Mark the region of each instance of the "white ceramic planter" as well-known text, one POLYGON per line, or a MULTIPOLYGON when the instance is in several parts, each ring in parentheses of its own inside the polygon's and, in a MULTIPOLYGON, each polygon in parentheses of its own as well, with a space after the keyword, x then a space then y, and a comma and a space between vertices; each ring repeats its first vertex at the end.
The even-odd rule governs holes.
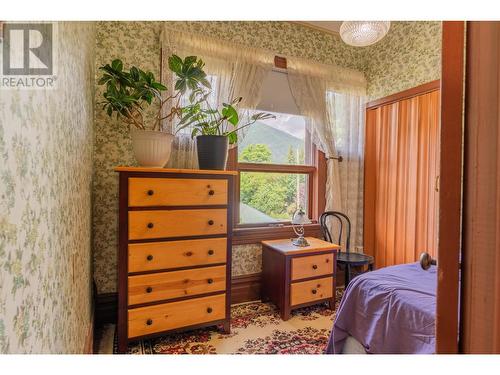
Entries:
POLYGON ((168 161, 170 157, 172 142, 175 136, 166 132, 143 130, 135 129, 131 129, 131 135, 133 146, 134 155, 140 165, 146 167, 163 167, 168 161))

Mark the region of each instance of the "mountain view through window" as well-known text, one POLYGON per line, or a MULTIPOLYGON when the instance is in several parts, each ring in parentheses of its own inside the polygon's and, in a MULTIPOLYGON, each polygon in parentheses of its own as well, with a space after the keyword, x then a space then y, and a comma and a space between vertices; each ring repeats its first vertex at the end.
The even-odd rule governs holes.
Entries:
MULTIPOLYGON (((240 223, 270 223, 282 221, 289 221, 295 210, 299 207, 307 210, 308 184, 308 175, 303 173, 281 173, 261 171, 240 171, 240 223)), ((297 165, 310 164, 310 150, 307 146, 305 122, 303 117, 295 115, 275 113, 276 119, 256 123, 251 126, 238 146, 238 163, 249 163, 297 165)))

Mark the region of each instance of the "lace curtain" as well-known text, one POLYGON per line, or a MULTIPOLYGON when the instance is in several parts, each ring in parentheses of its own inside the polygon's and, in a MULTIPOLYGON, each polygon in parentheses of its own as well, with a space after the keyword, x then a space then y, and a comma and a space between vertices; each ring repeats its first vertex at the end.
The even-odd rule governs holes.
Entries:
MULTIPOLYGON (((312 140, 319 150, 325 153, 327 162, 326 210, 333 210, 343 212, 350 217, 352 226, 351 239, 351 251, 356 251, 355 246, 362 245, 363 189, 364 116, 364 110, 366 82, 363 74, 353 70, 330 66, 303 60, 290 58, 288 62, 288 78, 291 90, 297 105, 303 115, 307 117, 312 140), (344 158, 342 163, 332 159, 340 155, 344 158)), ((335 221, 330 224, 330 230, 335 234, 339 230, 335 221)))
MULTIPOLYGON (((209 100, 212 107, 219 106, 224 102, 228 102, 236 97, 243 97, 243 101, 239 104, 241 121, 245 121, 249 114, 259 103, 262 83, 265 77, 273 68, 273 54, 264 51, 195 34, 178 31, 166 26, 162 31, 160 38, 162 49, 162 81, 169 89, 173 90, 173 76, 168 67, 168 57, 174 53, 183 58, 190 55, 199 56, 206 64, 204 69, 212 86, 212 94, 209 100)), ((196 143, 190 136, 192 129, 186 128, 176 136, 168 166, 180 168, 197 168, 196 143)), ((175 133, 176 122, 166 122, 161 126, 165 130, 175 133)), ((165 115, 171 109, 167 107, 163 109, 165 115)))
MULTIPOLYGON (((337 166, 340 190, 340 210, 348 215, 352 223, 351 246, 359 246, 363 245, 363 203, 364 181, 364 144, 365 110, 366 96, 328 91, 326 96, 327 108, 330 120, 334 124, 333 130, 336 152, 343 157, 343 161, 339 163, 333 159, 333 164, 337 166)), ((350 250, 356 251, 354 247, 350 250)))

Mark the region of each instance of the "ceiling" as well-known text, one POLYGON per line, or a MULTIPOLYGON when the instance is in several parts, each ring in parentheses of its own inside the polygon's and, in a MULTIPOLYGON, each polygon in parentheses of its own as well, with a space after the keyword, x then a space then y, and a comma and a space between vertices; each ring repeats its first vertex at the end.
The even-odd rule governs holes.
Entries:
POLYGON ((335 33, 338 34, 340 29, 340 27, 343 21, 301 21, 303 22, 298 22, 298 23, 317 29, 331 33, 335 33))

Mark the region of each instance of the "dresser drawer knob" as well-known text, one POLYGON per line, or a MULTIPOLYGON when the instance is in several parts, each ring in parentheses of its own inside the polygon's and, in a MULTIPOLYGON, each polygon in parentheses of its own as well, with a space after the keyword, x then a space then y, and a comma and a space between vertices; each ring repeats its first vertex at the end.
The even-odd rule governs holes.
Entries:
POLYGON ((317 294, 317 290, 315 289, 313 289, 312 292, 312 294, 317 294))
POLYGON ((208 225, 214 225, 214 221, 213 220, 209 220, 208 223, 208 225))
POLYGON ((214 254, 214 250, 210 249, 209 251, 208 249, 208 255, 213 255, 214 254))
POLYGON ((152 227, 153 229, 154 225, 153 223, 149 223, 148 222, 147 227, 151 229, 152 227))
POLYGON ((207 280, 208 284, 212 284, 213 283, 213 279, 211 278, 210 278, 207 280))
POLYGON ((188 256, 188 257, 193 255, 194 254, 190 251, 188 251, 188 253, 187 251, 185 255, 188 256))
POLYGON ((148 262, 149 261, 153 260, 153 256, 152 255, 148 255, 147 258, 148 262))
POLYGON ((329 258, 327 258, 326 261, 326 263, 329 263, 329 258))
POLYGON ((147 287, 146 290, 147 293, 151 293, 153 290, 153 288, 151 287, 147 287))
POLYGON ((153 324, 153 320, 152 319, 148 319, 146 322, 147 325, 152 325, 153 324))
POLYGON ((312 267, 312 268, 316 270, 318 267, 315 263, 312 267))
POLYGON ((215 191, 213 190, 209 190, 208 194, 211 196, 213 196, 215 193, 215 191))
POLYGON ((213 309, 210 307, 207 308, 207 313, 212 313, 213 309))
POLYGON ((154 191, 152 190, 148 190, 147 193, 150 197, 151 196, 154 194, 154 191))

